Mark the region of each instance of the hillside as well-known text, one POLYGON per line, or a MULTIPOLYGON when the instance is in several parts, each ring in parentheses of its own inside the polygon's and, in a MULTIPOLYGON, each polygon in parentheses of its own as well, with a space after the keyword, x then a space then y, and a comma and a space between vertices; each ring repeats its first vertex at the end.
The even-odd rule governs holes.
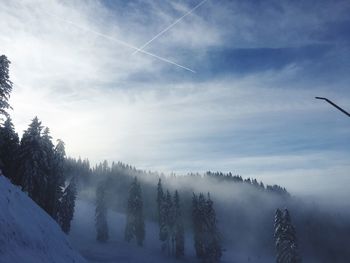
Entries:
POLYGON ((65 235, 53 219, 48 215, 25 194, 17 187, 11 184, 9 180, 0 174, 0 207, 1 211, 0 216, 0 263, 69 263, 82 263, 86 262, 71 246, 65 235))

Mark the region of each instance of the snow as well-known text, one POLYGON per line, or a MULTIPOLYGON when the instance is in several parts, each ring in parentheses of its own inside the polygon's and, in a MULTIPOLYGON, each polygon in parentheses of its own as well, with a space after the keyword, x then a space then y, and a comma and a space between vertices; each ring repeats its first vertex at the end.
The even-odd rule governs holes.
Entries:
POLYGON ((24 193, 17 187, 12 184, 8 179, 0 174, 0 263, 68 263, 72 262, 77 263, 82 263, 86 262, 79 253, 74 250, 70 244, 66 235, 61 230, 55 221, 43 210, 37 205, 24 193))
MULTIPOLYGON (((88 201, 78 199, 76 202, 75 211, 69 236, 72 244, 86 259, 89 263, 135 263, 180 262, 200 262, 196 259, 193 244, 193 238, 192 233, 187 233, 185 243, 185 259, 177 260, 160 251, 161 244, 158 238, 158 225, 153 222, 145 222, 146 230, 146 235, 144 247, 138 247, 134 242, 130 243, 124 242, 124 230, 126 222, 126 215, 109 210, 107 219, 109 230, 109 240, 105 243, 100 243, 96 241, 95 218, 95 204, 88 201)), ((221 263, 262 263, 273 262, 274 258, 269 257, 265 255, 252 255, 251 251, 241 250, 226 247, 221 263)))
MULTIPOLYGON (((89 262, 94 263, 110 262, 127 263, 125 262, 135 263, 178 262, 179 261, 160 251, 161 244, 158 238, 158 225, 152 222, 145 222, 146 228, 146 237, 143 247, 138 247, 135 242, 128 243, 124 241, 124 230, 126 222, 126 215, 109 210, 107 219, 108 223, 110 239, 105 243, 100 243, 96 241, 96 232, 94 222, 95 205, 86 201, 77 200, 75 213, 71 228, 70 237, 72 243, 89 262)), ((187 243, 189 248, 185 251, 186 255, 182 262, 196 262, 192 245, 191 237, 188 237, 187 243)))

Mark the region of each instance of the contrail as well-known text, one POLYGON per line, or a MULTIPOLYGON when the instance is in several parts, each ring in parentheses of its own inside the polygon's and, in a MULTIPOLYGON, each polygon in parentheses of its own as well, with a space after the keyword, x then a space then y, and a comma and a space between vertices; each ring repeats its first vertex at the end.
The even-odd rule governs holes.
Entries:
POLYGON ((45 12, 47 14, 59 20, 72 25, 82 30, 93 33, 99 36, 124 46, 141 52, 141 53, 149 55, 162 61, 176 66, 191 72, 196 73, 195 71, 189 68, 170 60, 159 56, 149 52, 142 50, 140 50, 136 47, 116 38, 106 35, 96 31, 79 25, 68 20, 66 20, 56 15, 45 12))
POLYGON ((162 35, 169 30, 178 23, 184 18, 189 15, 202 5, 209 0, 204 0, 198 4, 193 8, 178 19, 171 24, 166 28, 160 32, 147 42, 144 44, 139 48, 138 48, 131 54, 135 54, 138 52, 142 52, 145 47, 147 46, 156 39, 162 35))

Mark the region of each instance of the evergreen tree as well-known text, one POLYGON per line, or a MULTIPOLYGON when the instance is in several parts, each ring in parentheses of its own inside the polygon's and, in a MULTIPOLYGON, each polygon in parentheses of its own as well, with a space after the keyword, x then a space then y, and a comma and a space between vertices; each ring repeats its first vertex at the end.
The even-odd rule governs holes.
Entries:
POLYGON ((65 189, 63 192, 61 200, 59 204, 58 215, 58 221, 62 229, 65 233, 69 233, 72 219, 73 219, 75 204, 76 197, 77 191, 76 186, 76 182, 75 178, 72 178, 69 184, 65 189))
POLYGON ((1 55, 0 58, 0 116, 3 115, 7 117, 8 117, 8 115, 7 110, 11 108, 11 107, 8 102, 12 88, 13 85, 9 77, 9 68, 10 62, 5 55, 1 55))
POLYGON ((193 193, 192 204, 192 216, 193 220, 194 238, 194 245, 196 253, 196 257, 200 259, 204 257, 204 252, 203 235, 204 231, 203 212, 203 208, 204 198, 202 194, 201 193, 198 197, 197 195, 193 193))
POLYGON ((219 231, 217 227, 217 221, 215 211, 213 207, 213 203, 208 193, 207 201, 202 193, 198 197, 193 193, 193 211, 192 209, 194 232, 194 243, 196 252, 196 256, 204 262, 208 262, 212 263, 219 262, 222 255, 221 240, 221 236, 219 231))
POLYGON ((95 223, 97 234, 97 240, 101 242, 105 242, 107 241, 109 237, 108 233, 107 214, 106 193, 106 183, 104 182, 97 187, 96 192, 96 202, 95 219, 95 223))
POLYGON ((275 216, 275 232, 274 234, 275 238, 275 242, 277 253, 276 263, 300 263, 301 259, 298 252, 298 248, 296 236, 296 232, 294 226, 292 225, 291 218, 287 209, 284 210, 283 213, 277 208, 275 216))
POLYGON ((176 258, 180 258, 184 256, 184 228, 183 224, 182 215, 180 204, 180 201, 178 192, 176 189, 174 197, 174 210, 175 228, 174 232, 175 236, 175 254, 176 258))
POLYGON ((127 221, 125 229, 125 240, 129 243, 134 237, 136 240, 138 245, 142 247, 145 236, 145 230, 143 210, 143 205, 141 187, 136 177, 135 178, 131 185, 129 190, 129 194, 127 206, 127 221))
POLYGON ((159 227, 159 238, 162 243, 162 251, 166 250, 166 242, 168 238, 167 216, 167 208, 166 201, 161 182, 161 179, 159 179, 157 187, 157 208, 159 227))
MULTIPOLYGON (((62 140, 58 140, 57 144, 54 149, 52 164, 53 162, 53 171, 51 176, 48 181, 47 197, 49 210, 54 219, 57 218, 58 210, 60 206, 61 201, 64 195, 63 189, 65 184, 65 164, 66 160, 65 145, 62 140)), ((74 211, 76 192, 76 178, 74 175, 71 180, 68 188, 69 192, 68 203, 69 207, 73 207, 73 213, 74 211)), ((70 215, 71 212, 67 213, 70 215)), ((71 220, 69 218, 69 223, 71 220)))
POLYGON ((47 184, 45 166, 46 157, 42 147, 41 140, 42 131, 43 127, 37 117, 35 117, 29 127, 24 133, 21 142, 19 152, 19 169, 15 181, 19 181, 23 189, 37 204, 44 208, 46 206, 43 202, 43 196, 45 192, 47 184))
POLYGON ((16 171, 16 165, 17 157, 19 146, 19 139, 17 133, 15 132, 13 124, 9 116, 5 122, 4 122, 3 126, 0 126, 0 170, 2 170, 3 174, 9 178, 14 182, 16 171))
POLYGON ((167 191, 165 201, 165 213, 166 217, 165 218, 165 223, 166 227, 167 237, 165 245, 168 253, 168 255, 174 255, 175 251, 175 245, 174 226, 174 209, 173 204, 172 197, 169 191, 167 191))
POLYGON ((221 240, 221 236, 219 231, 217 227, 217 223, 216 214, 213 206, 213 202, 211 199, 209 193, 206 202, 206 212, 205 217, 206 225, 205 223, 206 228, 205 253, 205 261, 208 262, 219 262, 222 255, 221 240))

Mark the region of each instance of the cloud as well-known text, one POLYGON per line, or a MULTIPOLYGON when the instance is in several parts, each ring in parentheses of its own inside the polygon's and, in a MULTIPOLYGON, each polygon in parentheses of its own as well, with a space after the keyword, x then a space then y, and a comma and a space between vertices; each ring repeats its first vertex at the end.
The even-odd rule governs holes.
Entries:
MULTIPOLYGON (((143 54, 132 55, 133 50, 92 32, 94 31, 124 41, 134 46, 140 46, 196 5, 198 1, 102 1, 84 0, 66 1, 19 0, 15 1, 1 1, 0 20, 0 53, 6 54, 11 61, 11 77, 15 84, 11 100, 14 110, 12 115, 18 131, 22 132, 36 114, 50 128, 54 137, 66 141, 68 155, 88 157, 95 163, 104 159, 124 161, 144 169, 181 172, 216 170, 230 171, 278 182, 297 190, 296 174, 313 174, 324 188, 329 180, 325 171, 333 170, 342 177, 348 169, 346 162, 350 156, 347 143, 349 131, 348 120, 327 105, 313 99, 316 95, 329 97, 344 107, 350 104, 350 95, 346 88, 349 80, 347 73, 350 54, 345 37, 333 37, 344 32, 348 3, 339 1, 335 6, 329 1, 314 2, 314 6, 283 1, 209 1, 149 46, 147 50, 197 70, 196 75, 143 54), (313 164, 316 160, 324 166, 312 169, 304 164, 313 164), (332 16, 324 16, 324 6, 332 16), (66 23, 62 19, 77 24, 66 23)), ((300 189, 308 190, 300 184, 300 189)))

